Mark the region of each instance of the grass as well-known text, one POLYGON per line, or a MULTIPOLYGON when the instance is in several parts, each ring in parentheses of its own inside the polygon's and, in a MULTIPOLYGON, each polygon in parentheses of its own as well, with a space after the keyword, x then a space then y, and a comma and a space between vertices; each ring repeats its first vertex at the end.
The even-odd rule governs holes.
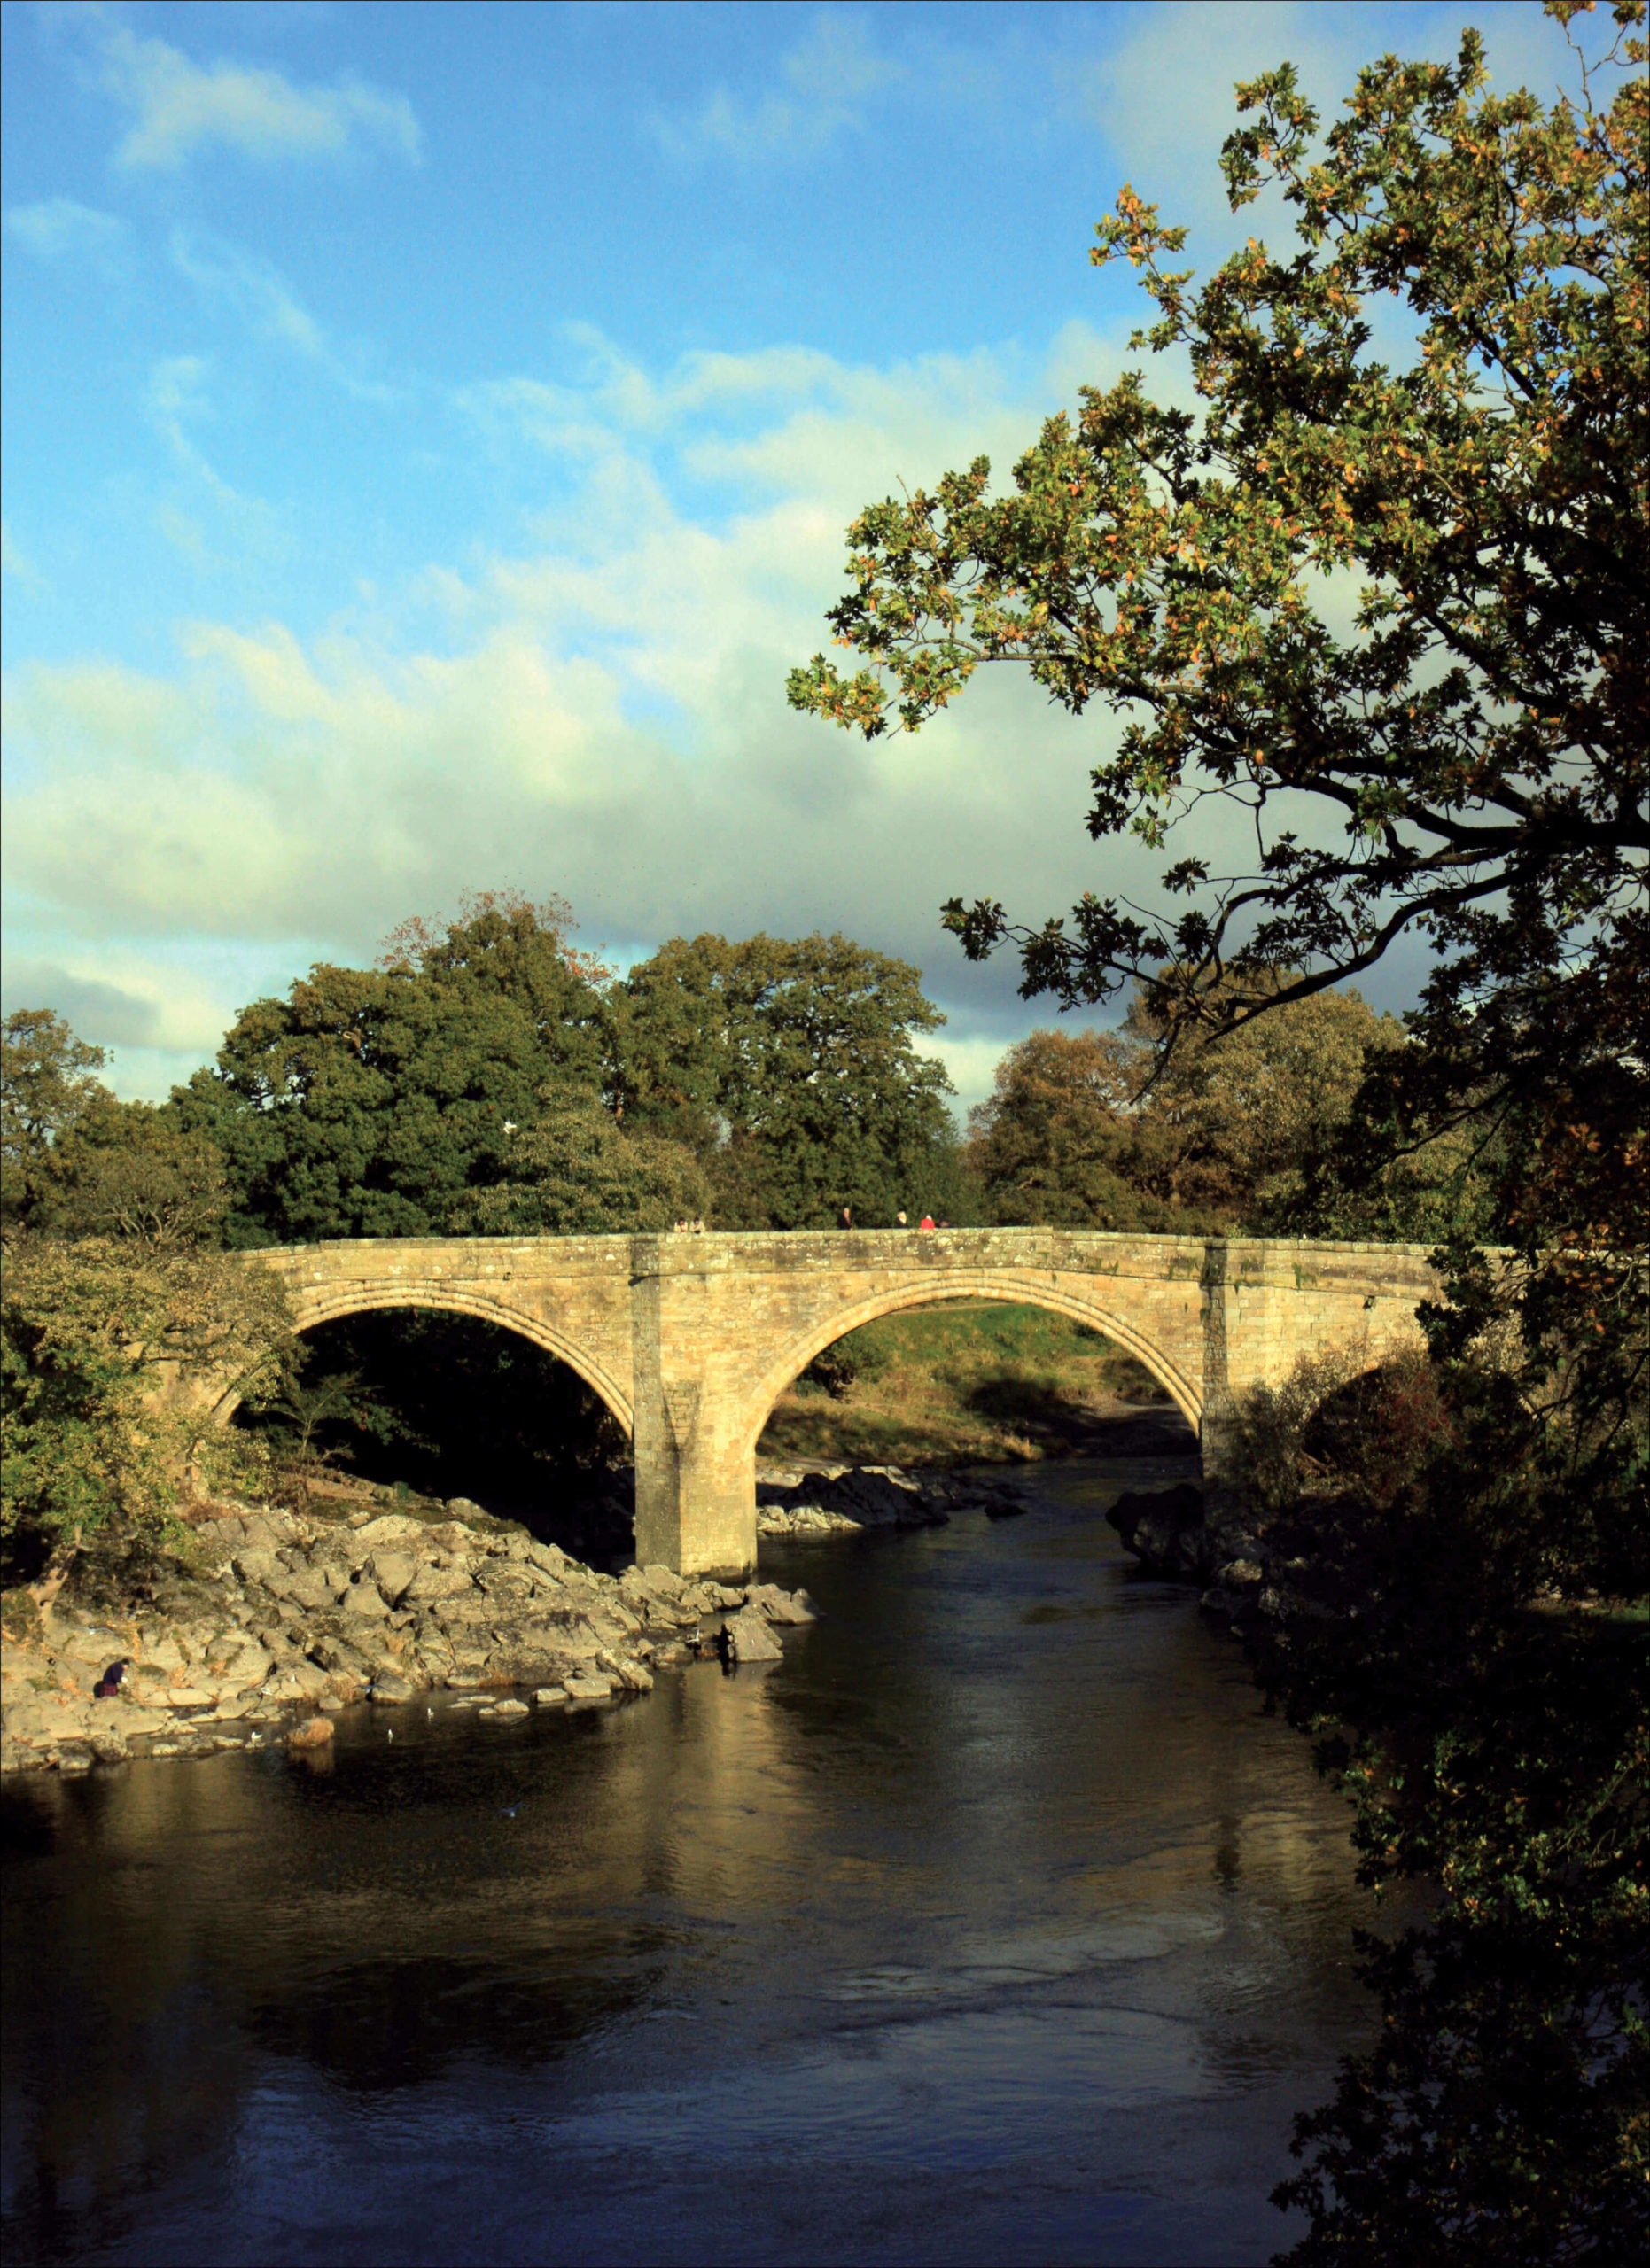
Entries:
POLYGON ((1163 1392, 1139 1363, 1086 1326, 1047 1310, 1015 1304, 958 1302, 888 1317, 854 1331, 828 1351, 780 1396, 759 1444, 758 1457, 779 1464, 795 1459, 927 1467, 1027 1461, 1086 1452, 1100 1421, 1127 1407, 1163 1406, 1163 1392))

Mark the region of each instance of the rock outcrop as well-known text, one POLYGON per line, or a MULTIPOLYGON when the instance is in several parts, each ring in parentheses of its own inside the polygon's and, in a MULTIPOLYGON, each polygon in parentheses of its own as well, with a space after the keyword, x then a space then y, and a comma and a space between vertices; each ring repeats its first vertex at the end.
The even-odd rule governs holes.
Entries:
POLYGON ((359 1701, 401 1706, 434 1688, 479 1690, 494 1704, 502 1689, 532 1687, 546 1706, 648 1692, 657 1663, 686 1659, 690 1639, 735 1610, 753 1632, 740 1658, 752 1658, 756 1633, 813 1619, 806 1594, 684 1580, 661 1565, 605 1575, 459 1499, 440 1517, 391 1511, 335 1522, 263 1507, 242 1507, 194 1531, 203 1573, 179 1578, 132 1615, 100 1620, 57 1603, 33 1639, 7 1643, 0 1690, 0 1768, 80 1770, 138 1755, 198 1754, 284 1737, 293 1718, 309 1721, 359 1701), (116 1663, 125 1666, 113 1692, 95 1693, 116 1663))
POLYGON ((759 1534, 801 1536, 875 1529, 910 1529, 946 1524, 953 1511, 972 1506, 1000 1513, 1024 1509, 1021 1492, 1013 1482, 978 1476, 945 1473, 918 1474, 897 1467, 823 1465, 806 1470, 768 1468, 759 1473, 757 1487, 759 1534))

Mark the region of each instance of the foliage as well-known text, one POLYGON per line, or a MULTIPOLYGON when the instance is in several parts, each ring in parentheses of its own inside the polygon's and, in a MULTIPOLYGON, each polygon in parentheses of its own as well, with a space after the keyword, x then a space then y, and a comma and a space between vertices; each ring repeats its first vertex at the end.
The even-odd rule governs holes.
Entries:
POLYGON ((990 1217, 1002 1223, 1157 1231, 1173 1226, 1167 1204, 1143 1190, 1145 1134, 1133 1105, 1140 1082, 1132 1053, 1120 1034, 1042 1029, 1009 1050, 997 1068, 992 1095, 969 1113, 969 1157, 982 1184, 990 1217))
POLYGON ((306 1344, 296 1349, 290 1368, 273 1392, 254 1398, 253 1412, 261 1423, 263 1436, 275 1451, 276 1490, 292 1495, 301 1505, 309 1503, 315 1481, 345 1454, 337 1443, 322 1439, 323 1428, 353 1419, 361 1382, 356 1372, 332 1373, 307 1382, 301 1374, 313 1350, 306 1344))
POLYGON ((468 901, 462 918, 445 928, 404 923, 389 942, 389 967, 369 972, 318 965, 282 999, 260 1000, 243 1011, 219 1052, 216 1072, 200 1072, 173 1098, 182 1124, 211 1137, 223 1152, 237 1195, 229 1240, 242 1245, 341 1237, 444 1233, 464 1192, 507 1170, 510 1126, 531 1122, 547 1086, 595 1091, 601 1079, 601 998, 589 978, 588 959, 567 946, 560 910, 491 896, 468 901))
MULTIPOLYGON (((1641 1176, 1646 1073, 1630 1035, 1645 1021, 1646 705, 1646 94, 1642 40, 1626 40, 1627 78, 1603 107, 1584 69, 1576 97, 1484 97, 1481 39, 1468 31, 1454 66, 1374 64, 1313 163, 1318 121, 1287 64, 1238 89, 1246 123, 1222 158, 1234 210, 1275 182, 1298 214, 1296 256, 1280 259, 1252 240, 1198 291, 1167 263, 1185 240, 1125 188, 1092 257, 1139 267, 1160 319, 1138 342, 1189 356, 1199 412, 1154 405, 1137 371, 1047 423, 1005 497, 991 498, 989 462, 864 512, 851 530, 852 589, 830 620, 872 666, 844 680, 822 656, 790 678, 793 703, 869 734, 921 725, 988 661, 1019 664, 1077 715, 1098 699, 1128 717, 1117 751, 1095 767, 1091 832, 1132 830, 1151 847, 1206 792, 1249 808, 1261 857, 1172 923, 1087 896, 1071 916, 1019 936, 1028 990, 1093 1002, 1138 979, 1170 1020, 1233 1026, 1370 966, 1408 930, 1441 957, 1421 1023, 1428 1044, 1401 1067, 1408 1115, 1435 1136, 1467 1107, 1516 1115, 1528 1218, 1580 1177, 1597 1234, 1620 1221, 1624 1176, 1641 1176), (1407 307, 1415 343, 1389 362, 1370 352, 1386 298, 1407 307), (1363 579, 1352 631, 1339 631, 1325 601, 1351 574, 1363 579), (1292 831, 1313 807, 1343 832, 1292 831), (1279 967, 1300 971, 1280 997, 1265 981, 1279 967)), ((1000 905, 951 904, 946 918, 977 957, 1009 934, 1000 905)), ((1202 892, 1208 868, 1194 858, 1168 869, 1170 894, 1202 892)), ((1642 25, 1642 0, 1622 0, 1618 27, 1642 25)))
POLYGON ((824 1227, 847 1205, 863 1225, 891 1224, 897 1211, 931 1207, 942 1181, 959 1214, 967 1200, 945 1097, 951 1090, 942 1066, 916 1053, 912 1037, 935 1030, 944 1019, 922 993, 916 968, 835 935, 790 941, 759 936, 736 944, 711 935, 672 942, 632 971, 613 1006, 616 1045, 609 1080, 624 1122, 665 1130, 693 1146, 708 1162, 719 1227, 824 1227))
POLYGON ((63 1019, 50 1010, 22 1010, 7 1016, 0 1034, 0 1223, 6 1231, 31 1225, 48 1174, 53 1144, 70 1130, 94 1099, 108 1092, 93 1075, 105 1065, 105 1051, 80 1040, 63 1019))
MULTIPOLYGON (((1348 990, 1286 1000, 1272 1014, 1219 1035, 1201 1025, 1179 1031, 1171 1048, 1156 995, 1138 993, 1119 1031, 1037 1032, 1009 1052, 999 1068, 994 1095, 970 1115, 970 1155, 997 1219, 1156 1231, 1298 1228, 1309 1184, 1335 1152, 1370 1065, 1402 1043, 1402 1029, 1348 990)), ((1273 973, 1273 990, 1286 990, 1289 973, 1273 973)))
MULTIPOLYGON (((1094 770, 1093 835, 1131 831, 1154 850, 1204 795, 1245 808, 1259 850, 1253 870, 1215 883, 1195 857, 1164 874, 1176 920, 1088 895, 1064 922, 1012 931, 1000 905, 951 903, 944 918, 976 957, 1016 936, 1028 993, 1093 1003, 1135 979, 1173 1057, 1197 1027, 1239 1035, 1370 966, 1407 933, 1436 958, 1405 1046, 1369 1058, 1341 1131, 1287 1202, 1331 1227, 1459 1234, 1432 1330, 1437 1428, 1423 1449, 1403 1426, 1375 1485, 1291 1489, 1280 1471, 1273 1534, 1303 1599, 1263 1651, 1262 1672, 1353 1798, 1367 1877, 1429 1879, 1440 1902, 1428 1925, 1365 1953, 1381 2030, 1298 2137, 1310 2162, 1279 2195, 1312 2218, 1296 2261, 1625 2261, 1646 2249, 1646 1656, 1593 1598, 1646 1596, 1643 1230, 1646 1102, 1646 63, 1642 0, 1617 0, 1615 46, 1556 99, 1488 95, 1476 33, 1452 66, 1373 64, 1324 140, 1287 64, 1245 86, 1223 162, 1234 210, 1275 183, 1298 216, 1292 258, 1251 241, 1197 291, 1170 263, 1185 241, 1125 188, 1094 257, 1140 268, 1159 318, 1143 343, 1188 358, 1200 407, 1159 407, 1136 371, 1049 423, 995 499, 987 461, 860 515, 837 634, 872 665, 844 680, 821 656, 791 677, 792 703, 868 734, 918 726, 986 661, 1018 664, 1077 716, 1097 699, 1125 717, 1119 744, 1094 770), (1391 299, 1412 332, 1386 361, 1371 349, 1391 299), (1464 1247, 1476 1233, 1513 1247, 1495 1266, 1464 1247), (1612 99, 1594 100, 1599 71, 1626 64, 1612 99), (1357 579, 1350 630, 1336 602, 1357 579)), ((1286 1410, 1278 1439, 1299 1464, 1311 1438, 1286 1410)), ((1548 0, 1568 30, 1580 0, 1548 0)))
POLYGON ((1255 1639, 1261 1677, 1352 1801, 1362 1879, 1376 1885, 1425 1881, 1436 1903, 1427 1926, 1362 1941, 1362 1967, 1383 2014, 1375 2045, 1343 2063, 1335 2101, 1296 2124, 1306 2166, 1278 2195, 1311 2211, 1313 2227, 1294 2261, 1625 2259, 1646 2233, 1645 2132, 1650 2115, 1650 1676, 1641 1622, 1611 1606, 1650 1593, 1643 1280, 1621 1266, 1594 1279, 1594 1332, 1584 1345, 1543 1328, 1574 1317, 1573 1300, 1553 1302, 1551 1269, 1506 1264, 1506 1283, 1480 1254, 1460 1253, 1450 1302, 1427 1312, 1430 1352, 1317 1401, 1353 1367, 1350 1357, 1304 1366, 1280 1393, 1253 1397, 1241 1429, 1271 1563, 1293 1570, 1283 1618, 1255 1639))
POLYGON ((894 1355, 889 1334, 872 1324, 848 1332, 814 1357, 800 1375, 801 1381, 819 1386, 834 1400, 843 1401, 855 1384, 883 1376, 894 1355))
POLYGON ((495 1181, 467 1191, 455 1204, 448 1224, 455 1234, 512 1236, 658 1232, 708 1210, 707 1183, 691 1150, 644 1130, 627 1131, 598 1099, 548 1088, 537 1098, 533 1121, 509 1138, 495 1181))
POLYGON ((213 1422, 209 1402, 230 1391, 251 1392, 277 1374, 292 1344, 284 1294, 276 1280, 223 1254, 98 1238, 69 1243, 19 1235, 7 1244, 0 1313, 5 1451, 0 1525, 7 1557, 24 1563, 112 1527, 127 1534, 164 1528, 178 1499, 197 1486, 229 1485, 244 1469, 244 1447, 213 1422), (181 1376, 212 1381, 209 1399, 172 1391, 181 1376))
POLYGON ((53 1146, 35 1216, 38 1226, 53 1236, 106 1236, 162 1248, 215 1242, 230 1202, 221 1153, 208 1137, 180 1124, 175 1112, 139 1102, 125 1103, 100 1091, 53 1146))

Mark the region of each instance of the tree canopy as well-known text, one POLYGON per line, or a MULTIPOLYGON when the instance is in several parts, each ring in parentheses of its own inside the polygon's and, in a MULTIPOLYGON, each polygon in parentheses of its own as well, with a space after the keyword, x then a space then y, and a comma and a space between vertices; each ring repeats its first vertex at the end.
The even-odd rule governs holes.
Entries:
POLYGON ((1369 1066, 1402 1045, 1402 1029, 1349 990, 1307 995, 1222 1036, 1195 1027, 1164 1057, 1164 1014, 1150 994, 1138 994, 1118 1031, 1036 1031, 1003 1058, 992 1097, 970 1114, 969 1158, 996 1219, 1174 1231, 1298 1230, 1306 1199, 1350 1124, 1369 1066))
MULTIPOLYGON (((1619 44, 1550 104, 1525 90, 1486 96, 1482 39, 1467 30, 1455 64, 1373 63, 1327 136, 1287 63, 1242 86, 1222 161, 1234 211, 1275 183, 1296 214, 1296 248, 1282 256, 1252 239, 1200 288, 1172 261, 1186 238, 1125 186, 1091 257, 1140 268, 1157 318, 1133 343, 1188 358, 1198 408, 1155 403, 1139 370, 1050 419, 996 496, 988 459, 864 511, 850 530, 852 587, 829 617, 838 640, 870 664, 845 678, 821 654, 790 677, 792 704, 866 733, 917 728, 989 662, 1022 667, 1076 716, 1099 701, 1125 719, 1116 750, 1094 762, 1089 831, 1164 844, 1178 818, 1210 793, 1245 808, 1257 864, 1215 882, 1202 858, 1180 858, 1162 877, 1175 920, 1088 894, 1066 920, 1014 928, 994 900, 944 913, 973 956, 1016 937, 1028 991, 1089 1003, 1144 981, 1171 1023, 1235 1024, 1369 967, 1408 931, 1441 959, 1426 998, 1429 1047, 1406 1066, 1409 1129, 1434 1134, 1462 1109, 1517 1123, 1509 1151, 1550 1231, 1560 1206, 1580 1242, 1607 1233, 1643 1165, 1646 889, 1647 510, 1646 97, 1642 0, 1618 0, 1619 44), (1396 301, 1413 335, 1382 352, 1396 301), (1607 101, 1597 82, 1621 63, 1629 67, 1607 101)), ((1567 27, 1581 0, 1549 0, 1567 27)))
POLYGON ((614 1006, 616 1039, 611 1084, 625 1122, 666 1131, 697 1147, 707 1161, 719 1225, 783 1228, 827 1225, 845 1205, 868 1226, 933 1202, 945 1177, 955 1183, 954 1137, 946 1100, 952 1089, 942 1064, 917 1053, 913 1037, 938 1029, 945 1018, 922 993, 920 970, 837 935, 791 941, 760 936, 735 943, 709 935, 669 943, 631 972, 614 1006))
POLYGON ((26 1224, 46 1192, 52 1147, 95 1099, 109 1092, 96 1075, 106 1062, 105 1050, 80 1040, 61 1015, 43 1010, 21 1010, 6 1016, 0 1036, 0 1220, 7 1230, 26 1224))
POLYGON ((443 1234, 467 1192, 506 1171, 510 1126, 532 1122, 546 1086, 595 1091, 602 1077, 601 1000, 587 961, 567 945, 563 908, 490 895, 471 899, 454 922, 403 925, 387 943, 385 966, 372 971, 318 965, 282 999, 261 999, 243 1010, 220 1051, 215 1071, 198 1073, 174 1099, 183 1124, 210 1135, 225 1153, 237 1197, 229 1232, 236 1243, 288 1242, 329 1237, 443 1234))

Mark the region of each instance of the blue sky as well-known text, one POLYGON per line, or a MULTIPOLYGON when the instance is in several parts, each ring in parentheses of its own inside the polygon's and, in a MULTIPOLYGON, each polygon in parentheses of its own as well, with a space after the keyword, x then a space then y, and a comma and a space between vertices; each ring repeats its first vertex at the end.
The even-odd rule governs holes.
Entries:
MULTIPOLYGON (((4 0, 3 27, 6 1006, 53 1006, 114 1053, 119 1091, 155 1096, 210 1056, 236 1007, 326 958, 363 961, 396 921, 488 886, 564 894, 588 942, 627 960, 673 933, 837 928, 917 961, 952 1021, 940 1045, 965 1101, 1031 1021, 1007 962, 970 972, 935 920, 945 896, 991 893, 1038 919, 1091 889, 1144 890, 1152 863, 1082 833, 1087 773, 1114 727, 1065 718, 1002 672, 925 733, 866 745, 786 711, 784 672, 821 647, 855 509, 984 451, 1006 470, 1047 413, 1121 370, 1140 304, 1126 276, 1088 265, 1090 233, 1125 180, 1188 225, 1201 268, 1279 215, 1226 213, 1216 162, 1236 79, 1289 57, 1331 113, 1375 53, 1451 54, 1467 20, 1486 30, 1496 84, 1567 80, 1562 41, 1530 0, 1490 5, 695 5, 379 4, 43 5, 4 0)), ((1413 963, 1367 989, 1399 1006, 1413 963)))

